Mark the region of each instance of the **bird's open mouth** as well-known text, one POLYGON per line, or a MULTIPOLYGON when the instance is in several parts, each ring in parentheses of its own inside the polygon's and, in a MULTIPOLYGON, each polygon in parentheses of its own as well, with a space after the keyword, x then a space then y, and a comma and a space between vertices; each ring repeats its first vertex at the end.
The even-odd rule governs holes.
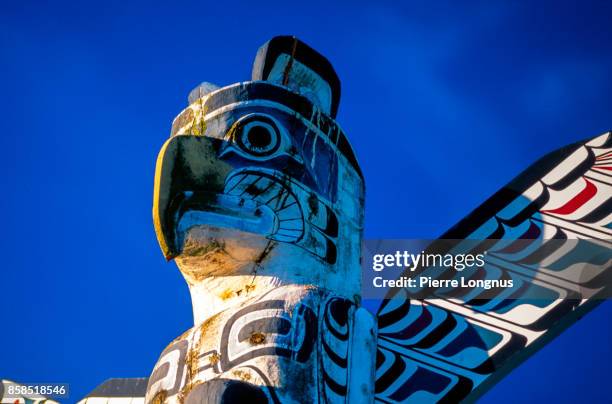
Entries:
POLYGON ((182 213, 179 219, 177 227, 177 234, 184 234, 192 227, 198 225, 207 225, 215 227, 231 228, 247 232, 267 235, 273 232, 276 226, 276 219, 274 214, 267 206, 258 204, 252 201, 237 197, 222 194, 212 195, 195 195, 191 192, 185 192, 185 204, 182 208, 182 213), (206 205, 197 204, 193 207, 193 199, 204 199, 210 202, 206 205))
POLYGON ((232 174, 226 179, 224 193, 232 197, 237 197, 267 208, 274 213, 276 220, 276 226, 269 236, 277 241, 294 242, 302 237, 304 230, 304 217, 297 197, 290 189, 288 179, 273 171, 267 172, 256 170, 243 169, 232 174))
POLYGON ((302 211, 296 197, 287 185, 287 180, 282 176, 273 172, 264 172, 257 170, 241 169, 229 175, 226 180, 223 193, 214 193, 203 191, 186 191, 175 197, 176 245, 181 246, 188 230, 196 226, 207 226, 234 229, 250 233, 259 234, 274 240, 286 242, 297 242, 303 235, 304 227, 302 211))
POLYGON ((192 229, 206 227, 235 230, 264 237, 270 240, 292 244, 332 264, 336 262, 336 249, 335 242, 338 235, 338 219, 332 208, 302 183, 279 171, 256 166, 237 168, 216 157, 223 142, 219 139, 186 135, 179 135, 167 140, 158 157, 154 190, 153 218, 158 240, 166 258, 171 259, 180 254, 184 246, 186 235, 192 229))

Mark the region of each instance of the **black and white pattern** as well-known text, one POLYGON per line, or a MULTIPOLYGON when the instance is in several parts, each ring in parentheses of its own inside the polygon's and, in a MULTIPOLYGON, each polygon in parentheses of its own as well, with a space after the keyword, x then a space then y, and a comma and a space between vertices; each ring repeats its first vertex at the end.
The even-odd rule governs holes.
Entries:
MULTIPOLYGON (((549 338, 560 332, 597 304, 600 298, 609 294, 612 257, 612 177, 607 160, 612 150, 612 135, 607 133, 588 141, 562 149, 547 156, 527 170, 440 238, 456 240, 447 250, 452 253, 487 251, 486 266, 471 276, 490 279, 512 278, 515 287, 481 296, 473 291, 440 289, 431 291, 432 300, 410 300, 406 291, 400 290, 393 299, 385 301, 378 313, 379 333, 379 350, 377 364, 376 399, 383 402, 425 401, 455 401, 476 398, 512 368, 534 352, 549 338)), ((425 274, 451 275, 425 268, 425 274)))
POLYGON ((244 384, 244 390, 255 391, 269 402, 286 402, 298 399, 296 389, 305 397, 320 397, 323 402, 346 402, 349 388, 350 335, 354 325, 353 315, 355 307, 350 301, 319 291, 306 291, 293 286, 280 289, 231 313, 223 313, 183 336, 168 347, 162 354, 150 378, 147 393, 147 402, 154 401, 156 397, 196 400, 215 391, 219 398, 223 398, 225 389, 231 386, 229 394, 235 394, 239 384, 244 384), (298 302, 290 303, 299 295, 298 302), (299 383, 299 390, 293 383, 299 383))

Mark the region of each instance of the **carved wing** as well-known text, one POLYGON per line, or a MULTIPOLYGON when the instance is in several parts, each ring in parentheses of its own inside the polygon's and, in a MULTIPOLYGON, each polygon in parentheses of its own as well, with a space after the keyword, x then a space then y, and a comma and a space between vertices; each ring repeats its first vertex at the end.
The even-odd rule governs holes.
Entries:
POLYGON ((483 240, 479 247, 488 251, 484 272, 473 275, 490 279, 514 279, 514 286, 485 297, 455 290, 433 290, 433 299, 417 300, 408 298, 408 290, 402 289, 387 296, 378 312, 378 347, 377 351, 375 397, 379 402, 422 402, 474 400, 502 377, 560 332, 598 304, 600 298, 610 293, 612 221, 612 134, 608 132, 592 139, 557 150, 538 161, 447 232, 440 239, 456 239, 446 250, 455 253, 474 251, 474 240, 483 240), (538 299, 528 299, 534 292, 538 299))

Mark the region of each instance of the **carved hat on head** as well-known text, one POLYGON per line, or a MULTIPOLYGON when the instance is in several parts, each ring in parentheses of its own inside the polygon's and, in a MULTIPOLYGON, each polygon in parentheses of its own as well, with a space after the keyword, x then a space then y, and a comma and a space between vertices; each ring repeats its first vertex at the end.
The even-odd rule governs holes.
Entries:
POLYGON ((344 133, 335 120, 340 98, 340 82, 331 64, 321 55, 295 37, 281 36, 272 39, 259 49, 253 67, 252 80, 219 88, 208 83, 201 84, 189 96, 190 105, 175 118, 170 139, 164 144, 158 156, 155 179, 153 216, 157 237, 165 257, 169 259, 182 255, 186 233, 191 229, 198 226, 236 229, 247 233, 259 235, 280 245, 293 246, 328 265, 341 264, 343 249, 350 249, 351 257, 358 253, 363 217, 364 181, 355 155, 344 133))

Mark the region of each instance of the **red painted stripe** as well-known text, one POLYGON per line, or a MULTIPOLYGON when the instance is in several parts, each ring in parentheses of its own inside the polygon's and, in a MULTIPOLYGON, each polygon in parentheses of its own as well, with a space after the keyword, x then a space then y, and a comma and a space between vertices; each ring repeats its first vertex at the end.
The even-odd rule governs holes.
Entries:
POLYGON ((611 152, 607 152, 603 154, 598 156, 597 158, 596 156, 596 160, 606 159, 604 158, 611 156, 612 156, 612 150, 611 152))
POLYGON ((600 169, 612 171, 612 166, 594 166, 595 169, 600 169))
POLYGON ((591 199, 597 192, 596 186, 592 183, 585 179, 586 184, 585 188, 581 191, 564 205, 556 209, 543 211, 543 212, 557 214, 562 215, 566 215, 570 214, 574 212, 583 205, 591 199))

